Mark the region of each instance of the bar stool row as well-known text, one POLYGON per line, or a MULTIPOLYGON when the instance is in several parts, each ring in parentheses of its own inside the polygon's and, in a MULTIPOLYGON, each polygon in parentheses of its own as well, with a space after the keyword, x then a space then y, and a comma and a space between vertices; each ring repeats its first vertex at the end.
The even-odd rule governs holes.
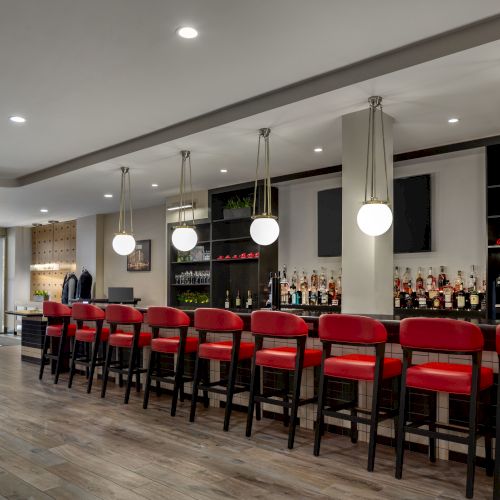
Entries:
MULTIPOLYGON (((477 437, 485 435, 486 473, 494 476, 494 498, 500 498, 500 446, 496 446, 496 461, 492 456, 492 421, 478 422, 478 402, 490 403, 493 383, 493 370, 480 366, 484 340, 480 329, 471 323, 449 319, 410 318, 400 321, 400 341, 403 351, 403 361, 385 356, 387 333, 382 323, 368 317, 332 314, 321 315, 319 322, 319 336, 324 349, 307 349, 308 326, 301 317, 288 313, 273 311, 253 311, 251 318, 251 331, 256 343, 242 341, 243 323, 239 316, 229 311, 209 308, 196 309, 194 316, 194 327, 198 333, 197 337, 188 336, 190 318, 183 311, 169 307, 149 307, 146 318, 152 333, 140 331, 144 317, 136 308, 120 305, 108 305, 104 311, 94 305, 75 303, 71 308, 55 302, 44 302, 43 309, 48 322, 38 378, 42 379, 46 360, 56 360, 54 383, 58 382, 63 354, 70 344, 71 358, 68 387, 72 385, 77 363, 85 365, 88 379, 87 390, 90 394, 96 366, 103 366, 101 397, 105 397, 109 372, 117 372, 121 387, 126 374, 124 403, 128 403, 134 376, 137 392, 141 389, 140 375, 146 373, 143 407, 147 408, 153 380, 160 395, 162 381, 174 384, 170 415, 175 416, 178 399, 184 400, 184 383, 193 382, 189 421, 194 422, 200 390, 205 408, 209 406, 208 392, 224 394, 226 398, 223 429, 228 432, 235 393, 249 391, 246 436, 251 437, 254 414, 258 421, 262 416, 262 404, 277 405, 283 407, 283 420, 288 429, 288 448, 293 449, 299 406, 318 401, 314 441, 314 455, 319 455, 321 440, 325 430, 325 416, 350 421, 350 437, 354 444, 358 438, 358 424, 366 424, 369 428, 368 472, 374 469, 378 422, 387 419, 394 419, 396 447, 396 478, 401 479, 406 432, 428 437, 430 462, 436 461, 436 439, 467 444, 467 464, 466 497, 472 499, 473 493, 477 437), (470 398, 468 425, 461 427, 437 422, 436 399, 439 392, 465 395, 470 398), (333 401, 326 397, 329 379, 373 382, 371 409, 358 408, 357 383, 352 401, 333 401), (409 390, 425 391, 430 397, 430 416, 418 419, 409 412, 409 390), (321 367, 317 396, 301 400, 301 383, 303 368, 321 367), (469 356, 471 364, 459 364, 439 362, 412 363, 413 352, 469 356), (285 372, 283 391, 263 391, 261 376, 262 367, 285 372), (210 381, 210 360, 229 363, 227 379, 210 381), (375 349, 375 355, 356 353, 332 356, 332 347, 336 345, 375 349), (393 408, 381 408, 382 385, 389 380, 397 403, 393 408), (176 354, 174 377, 163 376, 160 357, 164 354, 176 354), (237 368, 244 360, 251 360, 251 384, 237 383, 237 368), (184 364, 185 354, 196 353, 193 378, 185 376, 184 364), (148 369, 142 368, 140 361, 143 347, 151 347, 148 369), (50 338, 59 338, 58 354, 49 354, 50 338), (294 346, 263 346, 265 341, 285 340, 294 346), (230 340, 208 341, 207 333, 226 335, 230 340), (176 336, 159 337, 161 329, 178 331, 176 336), (123 349, 129 350, 128 366, 124 366, 123 349), (289 374, 293 374, 293 386, 290 391, 289 374), (118 360, 112 360, 114 350, 118 350, 118 360), (133 332, 118 330, 123 326, 131 328, 133 332), (110 328, 102 327, 105 320, 110 328), (106 354, 98 357, 101 350, 106 354)), ((496 439, 500 440, 500 405, 497 405, 496 439)), ((500 356, 500 327, 497 331, 497 351, 500 356)))

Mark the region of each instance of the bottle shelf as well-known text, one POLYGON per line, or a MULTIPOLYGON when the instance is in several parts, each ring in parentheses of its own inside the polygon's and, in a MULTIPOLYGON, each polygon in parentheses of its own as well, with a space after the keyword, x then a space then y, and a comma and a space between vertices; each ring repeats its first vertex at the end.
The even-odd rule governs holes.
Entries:
POLYGON ((211 261, 207 260, 208 261, 201 260, 203 261, 195 261, 177 262, 171 262, 172 265, 189 265, 204 264, 209 265, 211 261))
POLYGON ((212 262, 225 263, 248 262, 255 262, 259 261, 259 258, 242 258, 236 259, 232 258, 230 259, 212 259, 212 262))

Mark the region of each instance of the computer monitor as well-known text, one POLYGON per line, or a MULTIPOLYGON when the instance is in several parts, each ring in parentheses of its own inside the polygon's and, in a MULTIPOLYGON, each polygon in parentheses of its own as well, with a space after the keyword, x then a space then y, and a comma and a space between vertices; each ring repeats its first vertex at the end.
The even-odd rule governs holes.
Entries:
POLYGON ((133 287, 108 287, 108 303, 134 303, 134 294, 133 287))

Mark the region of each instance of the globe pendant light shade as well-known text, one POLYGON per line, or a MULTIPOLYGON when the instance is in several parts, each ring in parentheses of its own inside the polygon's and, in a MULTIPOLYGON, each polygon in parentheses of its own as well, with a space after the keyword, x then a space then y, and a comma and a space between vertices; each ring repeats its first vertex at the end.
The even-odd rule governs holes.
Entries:
POLYGON ((376 200, 372 200, 363 204, 359 210, 357 216, 357 222, 358 226, 362 232, 370 236, 379 236, 387 232, 391 227, 393 220, 392 212, 387 203, 376 200))
POLYGON ((265 246, 270 245, 278 239, 280 230, 277 217, 272 215, 272 199, 270 173, 270 159, 269 144, 270 128, 261 128, 259 134, 256 173, 254 190, 252 220, 250 228, 250 235, 254 242, 261 246, 265 246), (264 144, 264 179, 263 202, 263 210, 261 214, 256 214, 256 206, 261 146, 261 140, 264 144))
POLYGON ((189 251, 193 249, 197 244, 198 238, 197 234, 194 228, 189 226, 183 226, 175 228, 172 234, 172 243, 175 248, 180 251, 189 251))
POLYGON ((279 235, 280 230, 279 225, 275 217, 270 217, 263 216, 259 217, 256 217, 251 224, 250 229, 250 234, 253 240, 258 244, 262 246, 266 246, 271 244, 275 242, 279 235))
POLYGON ((195 229, 194 218, 194 204, 192 184, 192 173, 190 151, 185 150, 181 152, 182 161, 181 166, 180 192, 178 225, 175 227, 171 237, 172 245, 179 251, 191 251, 196 245, 198 240, 198 236, 195 229), (186 223, 186 210, 190 208, 191 216, 191 224, 186 223), (186 192, 188 181, 187 176, 189 175, 189 180, 190 198, 186 197, 186 192), (186 202, 190 200, 189 204, 186 202))
POLYGON ((113 239, 112 245, 115 252, 120 255, 125 256, 130 254, 134 251, 136 242, 133 233, 132 203, 131 198, 130 171, 128 167, 121 167, 121 181, 120 206, 118 230, 113 239), (127 204, 128 206, 129 217, 128 226, 127 224, 127 204))
POLYGON ((134 251, 136 243, 133 235, 126 233, 119 233, 114 236, 112 244, 114 251, 118 254, 124 256, 131 254, 134 251))

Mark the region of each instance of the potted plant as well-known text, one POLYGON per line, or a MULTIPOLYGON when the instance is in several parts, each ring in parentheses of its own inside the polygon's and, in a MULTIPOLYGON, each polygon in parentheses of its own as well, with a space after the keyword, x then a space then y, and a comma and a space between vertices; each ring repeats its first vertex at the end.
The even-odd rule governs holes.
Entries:
POLYGON ((33 301, 38 302, 40 302, 49 300, 49 292, 44 290, 35 290, 33 294, 33 301))
POLYGON ((202 307, 207 307, 209 303, 209 297, 207 293, 197 292, 193 292, 189 290, 177 295, 177 299, 181 307, 187 307, 191 308, 202 307))
POLYGON ((226 219, 249 218, 252 212, 253 200, 251 196, 240 198, 237 194, 229 199, 223 209, 223 218, 226 219))

